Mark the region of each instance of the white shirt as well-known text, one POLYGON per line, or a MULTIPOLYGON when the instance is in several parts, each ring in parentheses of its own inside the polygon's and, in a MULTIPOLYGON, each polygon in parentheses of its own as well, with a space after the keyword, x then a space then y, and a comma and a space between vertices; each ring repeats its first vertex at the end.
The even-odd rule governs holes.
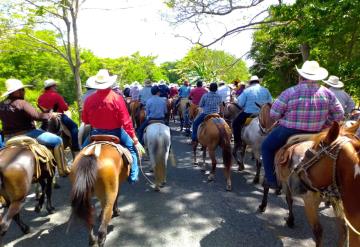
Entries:
POLYGON ((231 91, 230 87, 226 86, 228 85, 223 85, 218 88, 217 93, 218 94, 221 96, 223 102, 230 102, 230 97, 231 91))

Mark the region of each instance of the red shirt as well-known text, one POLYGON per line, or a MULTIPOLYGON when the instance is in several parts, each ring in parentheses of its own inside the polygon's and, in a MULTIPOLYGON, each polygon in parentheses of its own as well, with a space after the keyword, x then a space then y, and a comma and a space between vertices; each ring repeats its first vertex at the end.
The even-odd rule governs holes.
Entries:
POLYGON ((86 124, 90 124, 93 128, 109 130, 120 128, 122 128, 128 133, 131 138, 135 138, 135 132, 132 123, 131 119, 128 112, 123 98, 110 89, 105 89, 103 90, 98 90, 87 98, 84 103, 82 114, 82 121, 86 124))
POLYGON ((192 89, 189 96, 190 97, 193 104, 199 105, 199 103, 203 95, 208 92, 204 87, 197 87, 193 89, 192 89))
POLYGON ((52 89, 46 89, 48 90, 44 90, 43 94, 38 98, 38 104, 39 106, 48 110, 51 110, 55 108, 55 104, 57 107, 57 108, 56 112, 63 113, 68 110, 68 106, 64 99, 59 93, 52 89))
POLYGON ((170 90, 169 97, 171 98, 177 95, 178 95, 178 89, 175 87, 171 87, 170 90))

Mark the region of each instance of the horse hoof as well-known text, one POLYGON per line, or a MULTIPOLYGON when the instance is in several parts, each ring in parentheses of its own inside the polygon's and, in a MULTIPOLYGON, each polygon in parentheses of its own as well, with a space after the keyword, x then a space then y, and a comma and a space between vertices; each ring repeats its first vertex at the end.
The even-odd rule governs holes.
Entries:
POLYGON ((226 191, 230 192, 231 190, 232 192, 232 186, 227 185, 229 186, 226 187, 226 191))
POLYGON ((197 162, 193 162, 194 167, 195 166, 198 166, 200 164, 197 162))
POLYGON ((160 184, 160 188, 161 188, 165 187, 166 183, 167 182, 164 182, 160 184))
POLYGON ((294 228, 294 219, 289 217, 284 219, 286 220, 286 225, 290 228, 294 228))
POLYGON ((266 206, 265 206, 261 204, 261 206, 260 204, 257 211, 260 213, 264 213, 266 209, 266 206))
POLYGON ((50 208, 46 208, 46 209, 48 213, 49 214, 53 214, 55 209, 54 207, 48 207, 50 208))
POLYGON ((275 195, 277 196, 281 195, 281 188, 279 188, 275 190, 275 195))
POLYGON ((155 192, 160 192, 160 187, 158 186, 157 185, 154 189, 155 192))
POLYGON ((57 183, 56 182, 53 186, 54 189, 60 189, 62 187, 57 183))
POLYGON ((120 209, 119 208, 117 208, 114 210, 113 211, 112 219, 113 218, 120 216, 120 209))
POLYGON ((255 177, 253 181, 253 184, 258 184, 259 182, 259 177, 255 177))
POLYGON ((208 177, 208 182, 210 182, 214 181, 214 176, 210 175, 208 177))
POLYGON ((30 227, 26 225, 27 226, 25 226, 21 229, 24 234, 26 234, 30 233, 31 229, 30 227))
POLYGON ((239 164, 238 171, 243 171, 245 168, 243 164, 239 164))
POLYGON ((40 213, 41 209, 41 207, 37 205, 38 206, 36 206, 34 211, 37 213, 40 213))

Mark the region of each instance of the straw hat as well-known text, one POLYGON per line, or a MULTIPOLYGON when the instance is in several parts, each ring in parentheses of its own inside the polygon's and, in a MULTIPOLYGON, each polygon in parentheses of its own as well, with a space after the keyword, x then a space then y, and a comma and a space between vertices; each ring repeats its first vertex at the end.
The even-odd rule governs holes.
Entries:
POLYGON ((30 87, 32 87, 32 85, 23 85, 23 84, 20 80, 16 79, 9 79, 5 81, 5 86, 7 91, 4 93, 3 93, 1 97, 3 97, 7 96, 12 93, 23 88, 30 87))
POLYGON ((337 88, 342 88, 344 85, 344 83, 340 81, 339 77, 331 75, 328 79, 329 80, 323 80, 323 82, 332 87, 337 88))
POLYGON ((319 63, 315 61, 306 61, 302 66, 300 70, 296 65, 296 69, 300 76, 301 76, 306 79, 316 81, 325 79, 328 75, 328 71, 324 68, 320 67, 319 63))
MULTIPOLYGON (((117 75, 111 76, 110 77, 109 73, 107 69, 100 69, 98 73, 94 76, 94 78, 90 80, 88 84, 89 88, 98 89, 106 89, 112 87, 117 78, 117 75)), ((89 77, 88 81, 90 79, 89 77)))
POLYGON ((258 76, 256 75, 252 75, 249 81, 249 82, 256 81, 260 82, 260 80, 258 76))
POLYGON ((44 84, 44 88, 47 88, 55 85, 58 83, 53 79, 49 79, 45 81, 44 84))

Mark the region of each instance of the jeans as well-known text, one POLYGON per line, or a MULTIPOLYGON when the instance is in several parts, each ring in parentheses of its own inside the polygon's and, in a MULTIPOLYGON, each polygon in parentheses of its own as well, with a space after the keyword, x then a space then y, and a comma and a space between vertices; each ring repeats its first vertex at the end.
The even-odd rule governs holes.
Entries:
POLYGON ((269 185, 277 185, 277 182, 275 174, 274 165, 275 154, 280 148, 286 144, 288 138, 293 135, 302 133, 306 132, 302 130, 293 129, 284 127, 280 125, 272 130, 270 134, 266 138, 263 142, 261 147, 263 163, 265 172, 265 176, 266 180, 269 185))
POLYGON ((62 140, 61 137, 58 136, 49 132, 39 129, 35 129, 23 134, 25 135, 34 138, 41 144, 45 146, 50 148, 54 148, 59 145, 62 144, 62 140))
POLYGON ((72 149, 75 151, 77 151, 81 148, 79 148, 78 135, 78 127, 76 123, 65 114, 62 114, 61 116, 61 120, 64 125, 68 128, 71 134, 72 149))
POLYGON ((197 116, 193 123, 192 130, 192 141, 197 141, 197 134, 198 128, 208 114, 202 113, 201 114, 197 116))
POLYGON ((0 149, 4 147, 5 146, 4 143, 4 137, 2 133, 0 133, 0 149))
POLYGON ((144 145, 143 135, 146 128, 149 124, 150 121, 153 120, 160 120, 164 121, 164 118, 147 118, 141 125, 138 129, 137 132, 138 137, 141 144, 144 145))
MULTIPOLYGON (((129 150, 131 154, 133 159, 133 163, 131 167, 130 174, 128 178, 128 182, 132 184, 138 181, 139 170, 138 163, 138 159, 136 149, 133 141, 123 128, 119 128, 119 129, 108 130, 102 129, 94 129, 91 131, 91 135, 99 135, 106 134, 113 135, 119 137, 120 141, 120 144, 124 146, 129 150)), ((88 136, 84 142, 82 147, 84 147, 88 145, 90 140, 90 136, 88 136)))
POLYGON ((247 113, 243 111, 233 120, 232 126, 233 130, 234 140, 235 143, 239 143, 241 138, 241 132, 242 128, 246 121, 246 119, 252 115, 251 113, 247 113))

